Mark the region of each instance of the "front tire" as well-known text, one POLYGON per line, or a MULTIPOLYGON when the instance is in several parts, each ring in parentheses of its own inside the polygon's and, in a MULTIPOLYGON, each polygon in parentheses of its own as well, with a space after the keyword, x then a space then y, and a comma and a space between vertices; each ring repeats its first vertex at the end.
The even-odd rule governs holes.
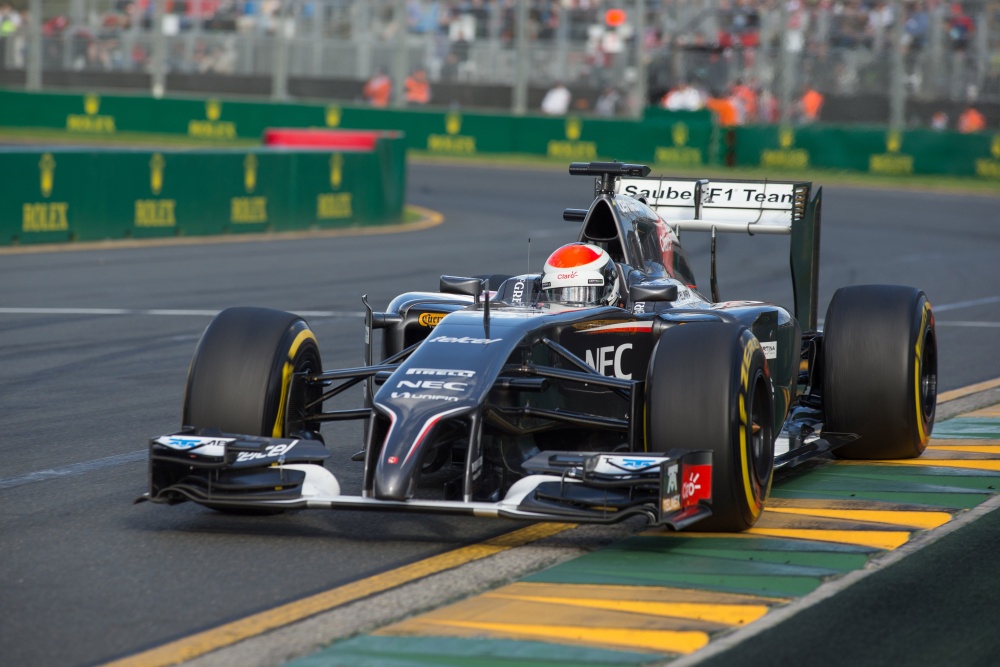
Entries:
POLYGON ((182 425, 218 429, 222 432, 271 437, 282 437, 305 431, 318 431, 318 425, 303 420, 304 404, 315 397, 316 391, 301 391, 289 396, 292 374, 302 372, 320 372, 322 368, 318 345, 314 334, 300 317, 283 311, 252 307, 238 307, 225 310, 215 317, 203 334, 189 368, 182 413, 182 425))
POLYGON ((761 516, 773 477, 775 433, 771 391, 763 352, 757 339, 743 325, 720 322, 698 322, 672 327, 662 333, 653 351, 647 373, 646 392, 646 418, 647 448, 654 452, 676 447, 712 451, 712 516, 697 523, 694 530, 734 532, 751 528, 761 516))
POLYGON ((859 439, 834 451, 835 456, 852 459, 899 459, 919 457, 926 448, 934 423, 937 394, 937 349, 933 314, 925 293, 914 288, 889 285, 863 285, 838 289, 832 299, 824 322, 822 387, 825 431, 858 434, 859 439))

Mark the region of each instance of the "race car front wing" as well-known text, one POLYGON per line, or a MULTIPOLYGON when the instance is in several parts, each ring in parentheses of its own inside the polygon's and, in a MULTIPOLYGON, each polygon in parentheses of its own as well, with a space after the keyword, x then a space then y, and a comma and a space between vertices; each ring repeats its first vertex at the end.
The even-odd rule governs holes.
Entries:
POLYGON ((149 491, 137 500, 171 504, 189 500, 216 509, 275 511, 299 509, 345 509, 453 514, 521 520, 584 523, 614 523, 635 516, 643 516, 649 524, 681 529, 711 515, 712 461, 710 452, 677 450, 665 453, 619 453, 544 451, 522 463, 527 475, 515 482, 498 502, 426 499, 392 500, 342 494, 338 480, 322 463, 330 455, 321 440, 253 437, 195 428, 149 440, 149 491))

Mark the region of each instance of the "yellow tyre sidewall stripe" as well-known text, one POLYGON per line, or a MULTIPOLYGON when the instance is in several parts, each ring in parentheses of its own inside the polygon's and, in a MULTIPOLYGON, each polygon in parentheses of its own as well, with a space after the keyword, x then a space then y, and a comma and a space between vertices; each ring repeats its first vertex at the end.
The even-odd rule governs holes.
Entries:
POLYGON ((317 341, 310 328, 306 327, 298 332, 288 350, 286 360, 283 367, 282 375, 280 401, 272 433, 272 437, 283 437, 284 423, 287 410, 289 390, 292 376, 294 372, 294 363, 296 355, 304 342, 310 340, 318 347, 317 341))
POLYGON ((928 322, 928 318, 932 318, 930 302, 924 299, 921 315, 918 337, 915 348, 914 371, 914 381, 916 422, 921 446, 925 446, 929 439, 929 435, 924 426, 924 417, 921 405, 921 376, 925 339, 924 332, 928 322))
POLYGON ((751 480, 747 447, 747 431, 748 417, 746 409, 746 402, 749 395, 749 371, 755 351, 760 349, 759 341, 748 331, 741 338, 743 346, 738 402, 739 418, 739 444, 741 473, 743 489, 747 500, 747 505, 754 522, 758 519, 763 509, 763 501, 766 494, 762 488, 760 495, 754 493, 755 483, 751 480))

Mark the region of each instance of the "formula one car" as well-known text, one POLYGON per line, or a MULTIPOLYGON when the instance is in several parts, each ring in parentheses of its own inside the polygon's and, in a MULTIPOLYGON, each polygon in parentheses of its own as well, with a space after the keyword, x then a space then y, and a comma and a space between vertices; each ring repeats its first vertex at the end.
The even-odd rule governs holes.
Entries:
POLYGON ((205 330, 189 368, 180 431, 150 440, 149 492, 140 499, 169 504, 189 500, 223 511, 275 511, 308 508, 403 510, 571 522, 613 522, 639 515, 655 525, 735 532, 752 526, 762 513, 776 467, 789 466, 831 451, 835 456, 878 459, 920 456, 934 422, 937 364, 934 319, 926 296, 917 289, 895 286, 857 286, 838 289, 827 310, 824 332, 817 328, 818 249, 822 191, 805 182, 679 180, 649 177, 649 167, 619 163, 573 163, 569 173, 596 177, 596 197, 588 209, 565 209, 564 219, 581 223, 579 241, 552 252, 541 274, 441 277, 438 292, 406 292, 375 313, 364 298, 366 366, 324 371, 317 341, 302 317, 263 308, 231 308, 220 313, 205 330), (715 235, 720 232, 790 235, 794 312, 765 302, 719 302, 715 268, 715 235), (354 459, 365 466, 359 495, 342 495, 337 477, 322 464, 329 454, 320 431, 324 423, 364 419, 364 443, 354 459), (689 229, 712 234, 711 300, 699 292, 678 238, 689 229), (362 386, 362 407, 330 407, 348 391, 362 386))

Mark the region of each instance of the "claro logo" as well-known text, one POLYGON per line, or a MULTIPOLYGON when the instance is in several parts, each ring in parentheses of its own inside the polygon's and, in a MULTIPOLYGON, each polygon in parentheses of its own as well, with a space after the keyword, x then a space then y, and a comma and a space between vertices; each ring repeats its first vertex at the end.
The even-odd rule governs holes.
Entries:
POLYGON ((433 328, 445 317, 446 313, 422 313, 418 319, 418 323, 422 326, 433 328))
POLYGON ((578 277, 578 272, 574 271, 573 272, 560 274, 557 275, 557 279, 570 279, 578 277))

